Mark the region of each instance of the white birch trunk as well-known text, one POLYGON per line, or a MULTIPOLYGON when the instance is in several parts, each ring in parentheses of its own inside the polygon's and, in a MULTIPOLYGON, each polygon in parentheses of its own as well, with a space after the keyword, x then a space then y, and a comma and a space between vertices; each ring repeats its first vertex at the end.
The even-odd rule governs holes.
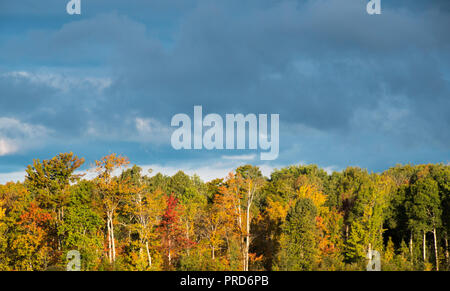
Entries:
POLYGON ((434 243, 435 256, 436 264, 436 271, 439 271, 439 261, 437 245, 437 241, 436 228, 433 229, 434 243))

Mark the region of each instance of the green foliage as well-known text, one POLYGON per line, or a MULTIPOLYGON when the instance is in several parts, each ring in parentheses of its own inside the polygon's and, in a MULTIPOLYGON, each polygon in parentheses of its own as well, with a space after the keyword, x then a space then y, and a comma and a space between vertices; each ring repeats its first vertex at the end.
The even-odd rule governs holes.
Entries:
POLYGON ((417 179, 410 189, 410 194, 406 209, 409 217, 409 225, 413 230, 429 232, 435 227, 439 227, 441 224, 440 215, 441 217, 441 209, 438 185, 436 181, 429 177, 417 179))
POLYGON ((98 231, 102 227, 103 223, 100 213, 96 209, 92 202, 92 196, 95 192, 93 183, 86 181, 82 181, 72 189, 70 199, 68 205, 65 210, 63 222, 58 228, 58 232, 63 238, 63 250, 79 250, 83 259, 83 268, 87 270, 91 269, 101 260, 102 236, 98 231))
POLYGON ((289 212, 287 216, 286 221, 283 227, 282 244, 283 251, 280 254, 275 269, 290 271, 312 270, 314 267, 317 260, 318 252, 318 244, 317 246, 318 236, 315 221, 317 210, 311 200, 306 198, 298 200, 294 207, 289 212))
POLYGON ((356 261, 364 259, 369 249, 372 249, 381 251, 383 246, 383 239, 382 235, 383 231, 384 213, 389 201, 388 195, 390 192, 390 179, 384 176, 372 175, 361 189, 354 202, 351 229, 349 238, 346 244, 346 256, 349 261, 356 261))
POLYGON ((0 185, 0 270, 65 270, 67 251, 76 250, 81 252, 82 270, 199 270, 203 271, 249 270, 365 270, 367 250, 372 249, 381 253, 382 270, 437 270, 449 270, 448 243, 450 232, 450 166, 441 164, 419 165, 399 165, 380 173, 370 173, 366 170, 353 167, 329 174, 315 165, 297 165, 275 170, 269 179, 263 176, 258 167, 247 165, 239 167, 229 175, 205 183, 196 175, 190 176, 181 171, 172 176, 149 172, 145 174, 139 166, 128 167, 118 173, 113 170, 128 165, 128 159, 114 154, 105 157, 96 163, 98 176, 92 180, 82 180, 75 172, 85 161, 68 152, 44 161, 35 160, 27 169, 25 182, 0 185))

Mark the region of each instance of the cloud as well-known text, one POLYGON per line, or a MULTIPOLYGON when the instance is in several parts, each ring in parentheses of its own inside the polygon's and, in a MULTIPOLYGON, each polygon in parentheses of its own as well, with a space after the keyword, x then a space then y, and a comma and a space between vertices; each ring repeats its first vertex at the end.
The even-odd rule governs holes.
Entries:
POLYGON ((0 184, 5 184, 8 182, 23 182, 25 178, 25 171, 16 171, 18 172, 0 173, 0 184))
MULTIPOLYGON (((191 163, 184 163, 171 166, 167 165, 154 164, 141 166, 143 170, 143 173, 145 173, 150 169, 152 169, 152 173, 150 176, 154 175, 157 173, 161 173, 165 175, 171 176, 175 174, 180 170, 184 172, 189 175, 198 175, 203 181, 207 182, 217 178, 223 178, 227 177, 230 172, 234 171, 237 167, 243 165, 238 163, 234 164, 226 163, 227 164, 211 161, 207 166, 203 165, 198 165, 196 166, 191 163)), ((259 165, 261 171, 265 176, 269 177, 272 172, 274 168, 270 166, 262 164, 264 165, 259 165)))
POLYGON ((0 117, 0 156, 10 155, 15 153, 21 150, 32 149, 41 145, 42 145, 41 140, 48 137, 50 131, 46 128, 40 125, 34 125, 22 122, 14 118, 0 117))
POLYGON ((91 89, 94 88, 100 92, 110 86, 112 81, 108 78, 88 77, 81 77, 67 76, 56 73, 45 71, 36 72, 18 71, 13 71, 2 74, 5 77, 9 77, 16 80, 21 79, 27 79, 33 84, 40 84, 45 85, 57 90, 61 91, 62 93, 66 93, 76 88, 87 88, 91 89))
POLYGON ((8 155, 16 152, 18 148, 17 147, 14 143, 9 140, 3 138, 1 139, 0 140, 0 156, 8 155))
POLYGON ((170 139, 170 135, 172 131, 170 127, 161 123, 157 120, 152 118, 145 118, 135 117, 135 123, 138 134, 137 140, 144 142, 163 143, 168 144, 170 139))
POLYGON ((250 155, 226 155, 222 156, 222 159, 229 160, 242 160, 246 161, 253 160, 255 159, 256 155, 252 154, 250 155))
MULTIPOLYGON (((40 125, 52 132, 52 140, 43 140, 50 145, 42 155, 52 155, 58 151, 74 149, 92 159, 115 150, 145 164, 162 164, 166 161, 191 162, 194 157, 205 164, 212 160, 242 160, 252 154, 242 153, 225 155, 221 152, 174 152, 169 145, 169 119, 176 113, 191 113, 194 105, 202 105, 206 113, 280 113, 280 155, 277 164, 288 164, 299 160, 342 168, 350 164, 357 164, 378 171, 399 162, 438 162, 450 155, 450 98, 450 37, 447 32, 450 22, 448 1, 385 1, 382 16, 372 17, 366 14, 364 1, 312 0, 297 1, 273 0, 226 1, 180 0, 132 1, 129 6, 120 1, 99 1, 86 3, 86 12, 80 17, 67 17, 55 0, 45 5, 47 20, 17 16, 45 13, 40 5, 34 12, 24 4, 6 3, 0 14, 4 15, 5 31, 0 37, 0 93, 0 115, 27 124, 40 125)), ((4 135, 4 152, 19 152, 23 145, 21 140, 4 135)))
MULTIPOLYGON (((238 167, 244 165, 243 163, 235 160, 219 161, 213 159, 203 163, 197 161, 178 163, 152 164, 144 164, 138 165, 142 170, 143 175, 151 177, 159 173, 169 176, 175 175, 178 171, 182 171, 189 175, 197 175, 205 182, 206 182, 219 178, 225 178, 238 167)), ((0 173, 0 183, 5 184, 3 183, 14 181, 24 181, 26 175, 26 171, 15 171, 17 172, 0 173)), ((270 178, 271 174, 276 170, 288 166, 288 165, 279 164, 275 165, 263 164, 256 164, 259 168, 264 176, 270 178)), ((88 169, 75 171, 75 174, 80 175, 81 173, 83 179, 91 180, 95 178, 97 174, 94 167, 88 169)), ((339 171, 343 170, 336 166, 325 166, 324 169, 329 175, 334 171, 339 171)), ((132 166, 128 166, 121 169, 118 169, 112 174, 117 176, 124 170, 132 166)), ((308 165, 304 162, 300 162, 295 165, 308 165)))

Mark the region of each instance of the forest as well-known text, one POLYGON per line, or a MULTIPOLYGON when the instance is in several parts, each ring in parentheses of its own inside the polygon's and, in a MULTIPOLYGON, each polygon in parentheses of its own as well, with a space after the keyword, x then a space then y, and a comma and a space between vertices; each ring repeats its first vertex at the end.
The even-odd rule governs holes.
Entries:
POLYGON ((66 270, 68 251, 77 250, 81 255, 81 269, 97 271, 132 270, 151 271, 155 270, 200 271, 305 271, 316 270, 349 271, 366 270, 368 251, 375 250, 381 254, 381 269, 386 271, 435 270, 441 271, 450 270, 448 238, 450 231, 450 168, 449 164, 398 165, 380 173, 373 173, 357 167, 350 167, 330 174, 316 165, 296 165, 274 170, 270 177, 264 177, 257 166, 242 165, 226 176, 205 183, 196 175, 190 176, 181 171, 172 176, 143 171, 122 155, 109 154, 94 163, 95 178, 87 179, 80 170, 85 161, 72 153, 62 153, 49 160, 35 160, 27 168, 24 182, 10 182, 0 186, 0 270, 66 270))

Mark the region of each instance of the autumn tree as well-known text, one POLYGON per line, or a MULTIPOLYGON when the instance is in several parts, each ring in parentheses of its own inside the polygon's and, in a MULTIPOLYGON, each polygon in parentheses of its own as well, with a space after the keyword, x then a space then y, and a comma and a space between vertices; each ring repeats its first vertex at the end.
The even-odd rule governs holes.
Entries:
POLYGON ((11 248, 14 253, 14 265, 15 269, 32 271, 33 270, 45 270, 50 265, 54 263, 51 256, 51 247, 49 244, 49 232, 48 230, 53 219, 51 214, 34 203, 30 203, 28 210, 22 214, 19 221, 18 220, 17 233, 12 242, 11 248))
POLYGON ((245 228, 243 229, 245 237, 244 256, 244 271, 249 271, 249 253, 251 240, 253 239, 251 235, 251 221, 254 215, 253 212, 258 209, 254 205, 255 201, 260 193, 260 191, 264 184, 265 180, 260 171, 258 167, 255 167, 250 165, 246 165, 240 167, 236 169, 236 174, 239 178, 235 181, 242 184, 236 186, 241 188, 242 194, 242 202, 243 210, 245 218, 245 228))
POLYGON ((55 236, 58 250, 61 250, 62 242, 63 238, 58 235, 58 227, 62 224, 64 216, 64 209, 68 200, 70 183, 78 181, 81 176, 74 173, 84 162, 84 158, 79 158, 72 153, 61 153, 51 159, 42 161, 34 160, 33 165, 29 165, 26 170, 25 184, 33 196, 42 208, 49 210, 55 218, 54 222, 55 224, 52 230, 55 236))
POLYGON ((139 259, 138 262, 142 262, 144 258, 144 247, 145 249, 146 265, 143 269, 151 268, 153 264, 152 253, 156 248, 155 246, 151 247, 150 244, 154 244, 157 238, 157 233, 155 228, 159 225, 161 215, 165 205, 165 203, 162 191, 158 189, 151 191, 147 188, 145 177, 141 173, 142 169, 136 165, 129 169, 123 172, 121 176, 122 180, 129 181, 131 184, 130 193, 124 207, 125 212, 129 214, 131 218, 131 224, 130 226, 133 232, 137 232, 138 236, 139 259))
POLYGON ((104 157, 100 160, 95 162, 98 175, 96 179, 96 182, 102 201, 106 218, 107 228, 108 254, 109 262, 112 263, 116 261, 116 246, 114 230, 114 220, 118 206, 124 200, 124 196, 128 194, 130 190, 127 183, 120 181, 117 177, 113 175, 115 170, 130 164, 128 158, 115 154, 111 154, 104 157))
POLYGON ((7 238, 6 235, 7 230, 7 226, 4 220, 5 218, 5 213, 6 209, 4 208, 4 204, 5 204, 4 200, 0 198, 0 271, 3 271, 8 269, 8 264, 6 252, 8 244, 7 238))
POLYGON ((22 232, 22 228, 18 227, 22 215, 29 210, 30 204, 34 201, 26 187, 20 182, 15 183, 9 182, 4 185, 0 185, 0 200, 2 203, 1 207, 2 217, 0 221, 2 235, 0 239, 1 243, 0 260, 0 268, 3 270, 17 270, 16 266, 18 266, 20 258, 17 255, 17 248, 13 249, 15 240, 22 232))
MULTIPOLYGON (((297 201, 300 199, 310 199, 317 210, 316 222, 319 256, 318 255, 317 265, 322 266, 328 269, 339 267, 334 265, 339 259, 339 251, 342 249, 341 234, 343 219, 342 214, 338 212, 333 208, 326 207, 327 196, 321 191, 317 185, 313 183, 305 176, 301 176, 299 180, 299 188, 297 191, 297 195, 293 201, 297 201)), ((290 205, 292 205, 292 200, 290 205)))
POLYGON ((66 251, 76 249, 82 253, 82 270, 204 270, 365 270, 364 258, 368 250, 374 249, 381 253, 383 270, 449 270, 448 238, 450 223, 450 166, 442 164, 414 165, 398 165, 382 173, 370 173, 366 170, 353 167, 329 174, 315 165, 295 165, 273 171, 269 179, 264 178, 257 167, 248 165, 240 167, 223 179, 219 178, 204 184, 197 175, 190 176, 180 171, 172 176, 157 173, 151 176, 144 175, 138 166, 128 167, 128 159, 113 153, 96 162, 97 177, 91 180, 81 180, 77 172, 83 161, 72 154, 60 154, 52 159, 42 161, 36 160, 27 170, 25 182, 0 184, 0 270, 62 270, 66 251))
POLYGON ((192 241, 188 240, 184 234, 180 224, 180 210, 178 204, 178 199, 173 195, 169 195, 166 199, 166 208, 161 218, 160 226, 159 224, 158 228, 161 239, 161 247, 166 259, 165 264, 167 269, 173 269, 173 262, 179 255, 181 251, 188 248, 192 246, 192 241))
POLYGON ((219 204, 215 203, 208 207, 207 211, 203 212, 202 223, 200 230, 201 230, 201 234, 206 240, 211 250, 211 259, 214 260, 216 259, 216 253, 224 243, 225 231, 224 227, 226 222, 226 217, 224 216, 224 212, 220 210, 219 204))

